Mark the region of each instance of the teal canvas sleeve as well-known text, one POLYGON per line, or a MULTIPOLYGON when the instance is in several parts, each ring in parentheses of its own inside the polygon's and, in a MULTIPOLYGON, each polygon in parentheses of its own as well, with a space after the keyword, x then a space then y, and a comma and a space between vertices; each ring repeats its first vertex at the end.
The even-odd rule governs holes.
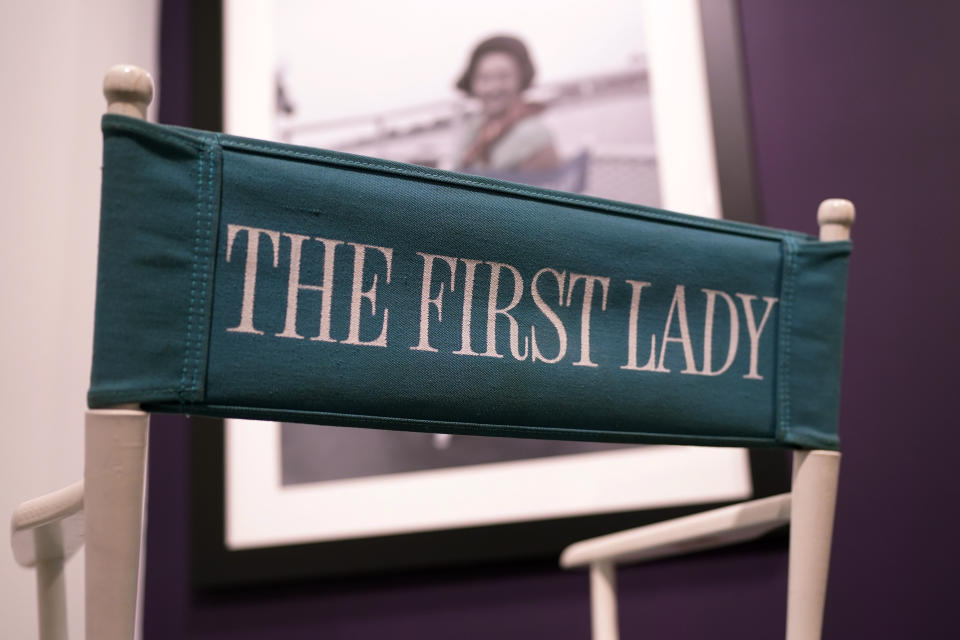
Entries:
POLYGON ((94 407, 137 402, 151 410, 393 429, 601 441, 835 448, 848 242, 823 243, 802 234, 677 214, 661 210, 363 157, 153 124, 118 116, 103 117, 105 140, 94 358, 89 404, 94 407))

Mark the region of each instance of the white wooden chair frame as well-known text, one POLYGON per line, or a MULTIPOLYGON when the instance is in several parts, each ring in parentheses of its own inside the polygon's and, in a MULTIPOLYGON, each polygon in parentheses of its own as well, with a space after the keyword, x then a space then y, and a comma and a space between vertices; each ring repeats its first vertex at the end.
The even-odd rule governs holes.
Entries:
POLYGON ((790 524, 790 541, 787 620, 787 640, 816 640, 821 636, 830 554, 840 455, 834 451, 799 451, 794 454, 793 465, 792 492, 759 499, 578 542, 566 548, 561 557, 561 566, 568 568, 589 566, 593 640, 614 640, 619 639, 616 586, 616 565, 629 562, 642 562, 753 540, 785 524, 790 524))
MULTIPOLYGON (((12 517, 12 540, 15 556, 22 565, 36 568, 40 640, 64 640, 67 636, 63 562, 85 542, 85 584, 86 638, 101 640, 130 640, 135 634, 143 510, 148 414, 135 406, 122 406, 85 412, 85 464, 83 481, 20 505, 12 517)), ((816 640, 821 636, 840 455, 832 451, 799 451, 794 454, 792 492, 579 542, 564 550, 560 564, 565 567, 590 566, 593 640, 612 640, 618 637, 615 567, 617 563, 643 561, 748 540, 790 521, 790 539, 787 640, 816 640)), ((154 92, 151 75, 136 67, 121 65, 110 69, 103 85, 109 112, 143 119, 154 92)), ((848 240, 854 213, 852 204, 844 200, 827 200, 819 208, 820 240, 848 240)))

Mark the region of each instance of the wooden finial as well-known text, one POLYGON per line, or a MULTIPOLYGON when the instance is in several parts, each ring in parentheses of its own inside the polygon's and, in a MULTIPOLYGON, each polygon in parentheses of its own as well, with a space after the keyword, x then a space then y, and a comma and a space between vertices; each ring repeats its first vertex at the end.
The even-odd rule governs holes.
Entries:
POLYGON ((820 229, 820 241, 828 241, 849 240, 851 227, 855 218, 855 207, 851 201, 844 199, 827 199, 821 203, 818 210, 817 219, 820 229))
POLYGON ((118 114, 145 119, 147 108, 153 98, 154 90, 154 83, 150 73, 138 67, 130 65, 115 65, 108 70, 104 79, 103 92, 108 104, 107 113, 118 114))

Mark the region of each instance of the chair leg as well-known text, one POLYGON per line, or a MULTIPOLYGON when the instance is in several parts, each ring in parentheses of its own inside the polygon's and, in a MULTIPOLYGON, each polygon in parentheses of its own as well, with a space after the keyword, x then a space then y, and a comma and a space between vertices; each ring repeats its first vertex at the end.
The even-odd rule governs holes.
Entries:
POLYGON ((616 580, 616 567, 612 562, 600 561, 590 565, 590 585, 592 632, 592 640, 619 640, 617 605, 616 580))
POLYGON ((84 510, 85 514, 85 575, 86 637, 107 640, 132 640, 135 632, 141 534, 145 456, 148 414, 139 410, 121 409, 89 410, 86 417, 84 510))
POLYGON ((787 640, 819 640, 821 635, 828 574, 840 459, 839 451, 798 451, 794 453, 789 565, 787 621, 787 640))
POLYGON ((60 522, 56 522, 36 528, 34 532, 37 555, 36 568, 39 640, 67 640, 68 636, 66 606, 66 590, 64 578, 64 569, 63 546, 60 522))

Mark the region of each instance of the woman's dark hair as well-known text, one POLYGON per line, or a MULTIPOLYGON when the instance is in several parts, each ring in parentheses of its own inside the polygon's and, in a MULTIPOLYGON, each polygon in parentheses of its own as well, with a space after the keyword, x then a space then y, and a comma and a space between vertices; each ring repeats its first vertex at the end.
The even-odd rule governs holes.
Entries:
POLYGON ((467 67, 455 85, 458 89, 469 95, 473 95, 471 85, 476 66, 482 56, 493 51, 507 53, 514 58, 520 72, 521 92, 531 86, 535 73, 535 69, 525 44, 519 39, 513 36, 499 35, 482 40, 473 50, 467 67))

